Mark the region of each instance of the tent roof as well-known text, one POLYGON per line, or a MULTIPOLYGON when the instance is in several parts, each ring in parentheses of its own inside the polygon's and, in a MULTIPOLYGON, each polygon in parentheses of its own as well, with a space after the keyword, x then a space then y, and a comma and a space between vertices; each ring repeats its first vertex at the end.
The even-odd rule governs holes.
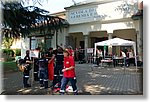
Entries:
POLYGON ((122 45, 123 46, 128 46, 136 44, 134 43, 136 42, 126 40, 119 38, 112 38, 114 39, 107 40, 100 42, 95 43, 95 45, 99 46, 110 45, 114 46, 118 46, 122 45))

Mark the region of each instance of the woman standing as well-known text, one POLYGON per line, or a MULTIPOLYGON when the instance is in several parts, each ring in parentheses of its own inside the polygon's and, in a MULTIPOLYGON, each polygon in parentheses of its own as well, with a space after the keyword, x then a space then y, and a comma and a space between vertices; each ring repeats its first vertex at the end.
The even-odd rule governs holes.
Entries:
POLYGON ((61 88, 60 93, 63 94, 65 93, 66 86, 69 81, 70 81, 71 84, 73 89, 74 95, 77 95, 78 90, 77 92, 76 79, 75 68, 75 64, 74 60, 72 56, 70 56, 70 52, 68 50, 64 50, 63 55, 64 53, 64 67, 62 71, 63 73, 63 77, 61 81, 61 88))

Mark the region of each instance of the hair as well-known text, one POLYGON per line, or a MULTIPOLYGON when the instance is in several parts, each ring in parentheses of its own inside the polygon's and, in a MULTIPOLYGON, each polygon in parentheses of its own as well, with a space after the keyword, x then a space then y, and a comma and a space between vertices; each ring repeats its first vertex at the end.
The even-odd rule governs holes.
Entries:
POLYGON ((68 53, 68 57, 70 55, 70 51, 69 53, 68 49, 66 49, 62 52, 67 53, 68 53))
POLYGON ((50 46, 49 50, 53 50, 52 46, 51 48, 50 46))

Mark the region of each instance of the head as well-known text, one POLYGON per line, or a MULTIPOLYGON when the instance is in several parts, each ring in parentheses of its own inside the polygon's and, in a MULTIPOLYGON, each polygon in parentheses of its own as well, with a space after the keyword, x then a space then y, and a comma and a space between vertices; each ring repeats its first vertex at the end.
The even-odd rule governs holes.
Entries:
POLYGON ((18 58, 17 63, 21 65, 26 63, 27 62, 23 59, 19 59, 18 58))
POLYGON ((70 51, 69 53, 68 49, 66 49, 63 51, 64 57, 66 57, 70 56, 70 51))
POLYGON ((48 50, 51 52, 52 50, 53 52, 53 48, 51 46, 48 50))
POLYGON ((71 46, 67 46, 69 47, 67 48, 71 50, 73 48, 71 46))
POLYGON ((62 52, 63 50, 63 48, 59 46, 58 45, 57 50, 58 52, 62 52))
POLYGON ((29 55, 29 50, 27 50, 26 53, 26 55, 29 55))

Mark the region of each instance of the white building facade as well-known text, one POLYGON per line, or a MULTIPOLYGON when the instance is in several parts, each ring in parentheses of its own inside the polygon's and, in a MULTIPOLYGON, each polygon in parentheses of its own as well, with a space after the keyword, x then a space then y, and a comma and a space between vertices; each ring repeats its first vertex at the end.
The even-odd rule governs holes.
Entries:
MULTIPOLYGON (((70 25, 68 28, 64 28, 62 32, 58 32, 58 35, 54 34, 51 39, 49 43, 51 47, 56 48, 56 42, 63 47, 65 47, 69 45, 71 45, 74 49, 79 47, 80 45, 83 49, 90 48, 94 48, 94 43, 117 37, 122 38, 128 40, 134 41, 136 42, 137 50, 140 60, 142 60, 142 47, 142 38, 143 34, 142 33, 142 29, 140 25, 141 24, 141 20, 134 20, 130 17, 138 12, 138 1, 136 0, 91 0, 93 1, 88 0, 87 1, 79 3, 75 5, 68 7, 65 8, 66 11, 58 13, 53 14, 53 15, 60 16, 64 18, 68 21, 70 25)), ((111 54, 114 52, 120 54, 119 50, 120 52, 121 47, 117 47, 113 48, 110 46, 108 46, 108 53, 111 54)), ((103 49, 102 47, 99 48, 103 49)), ((31 45, 32 47, 32 42, 31 45)))

